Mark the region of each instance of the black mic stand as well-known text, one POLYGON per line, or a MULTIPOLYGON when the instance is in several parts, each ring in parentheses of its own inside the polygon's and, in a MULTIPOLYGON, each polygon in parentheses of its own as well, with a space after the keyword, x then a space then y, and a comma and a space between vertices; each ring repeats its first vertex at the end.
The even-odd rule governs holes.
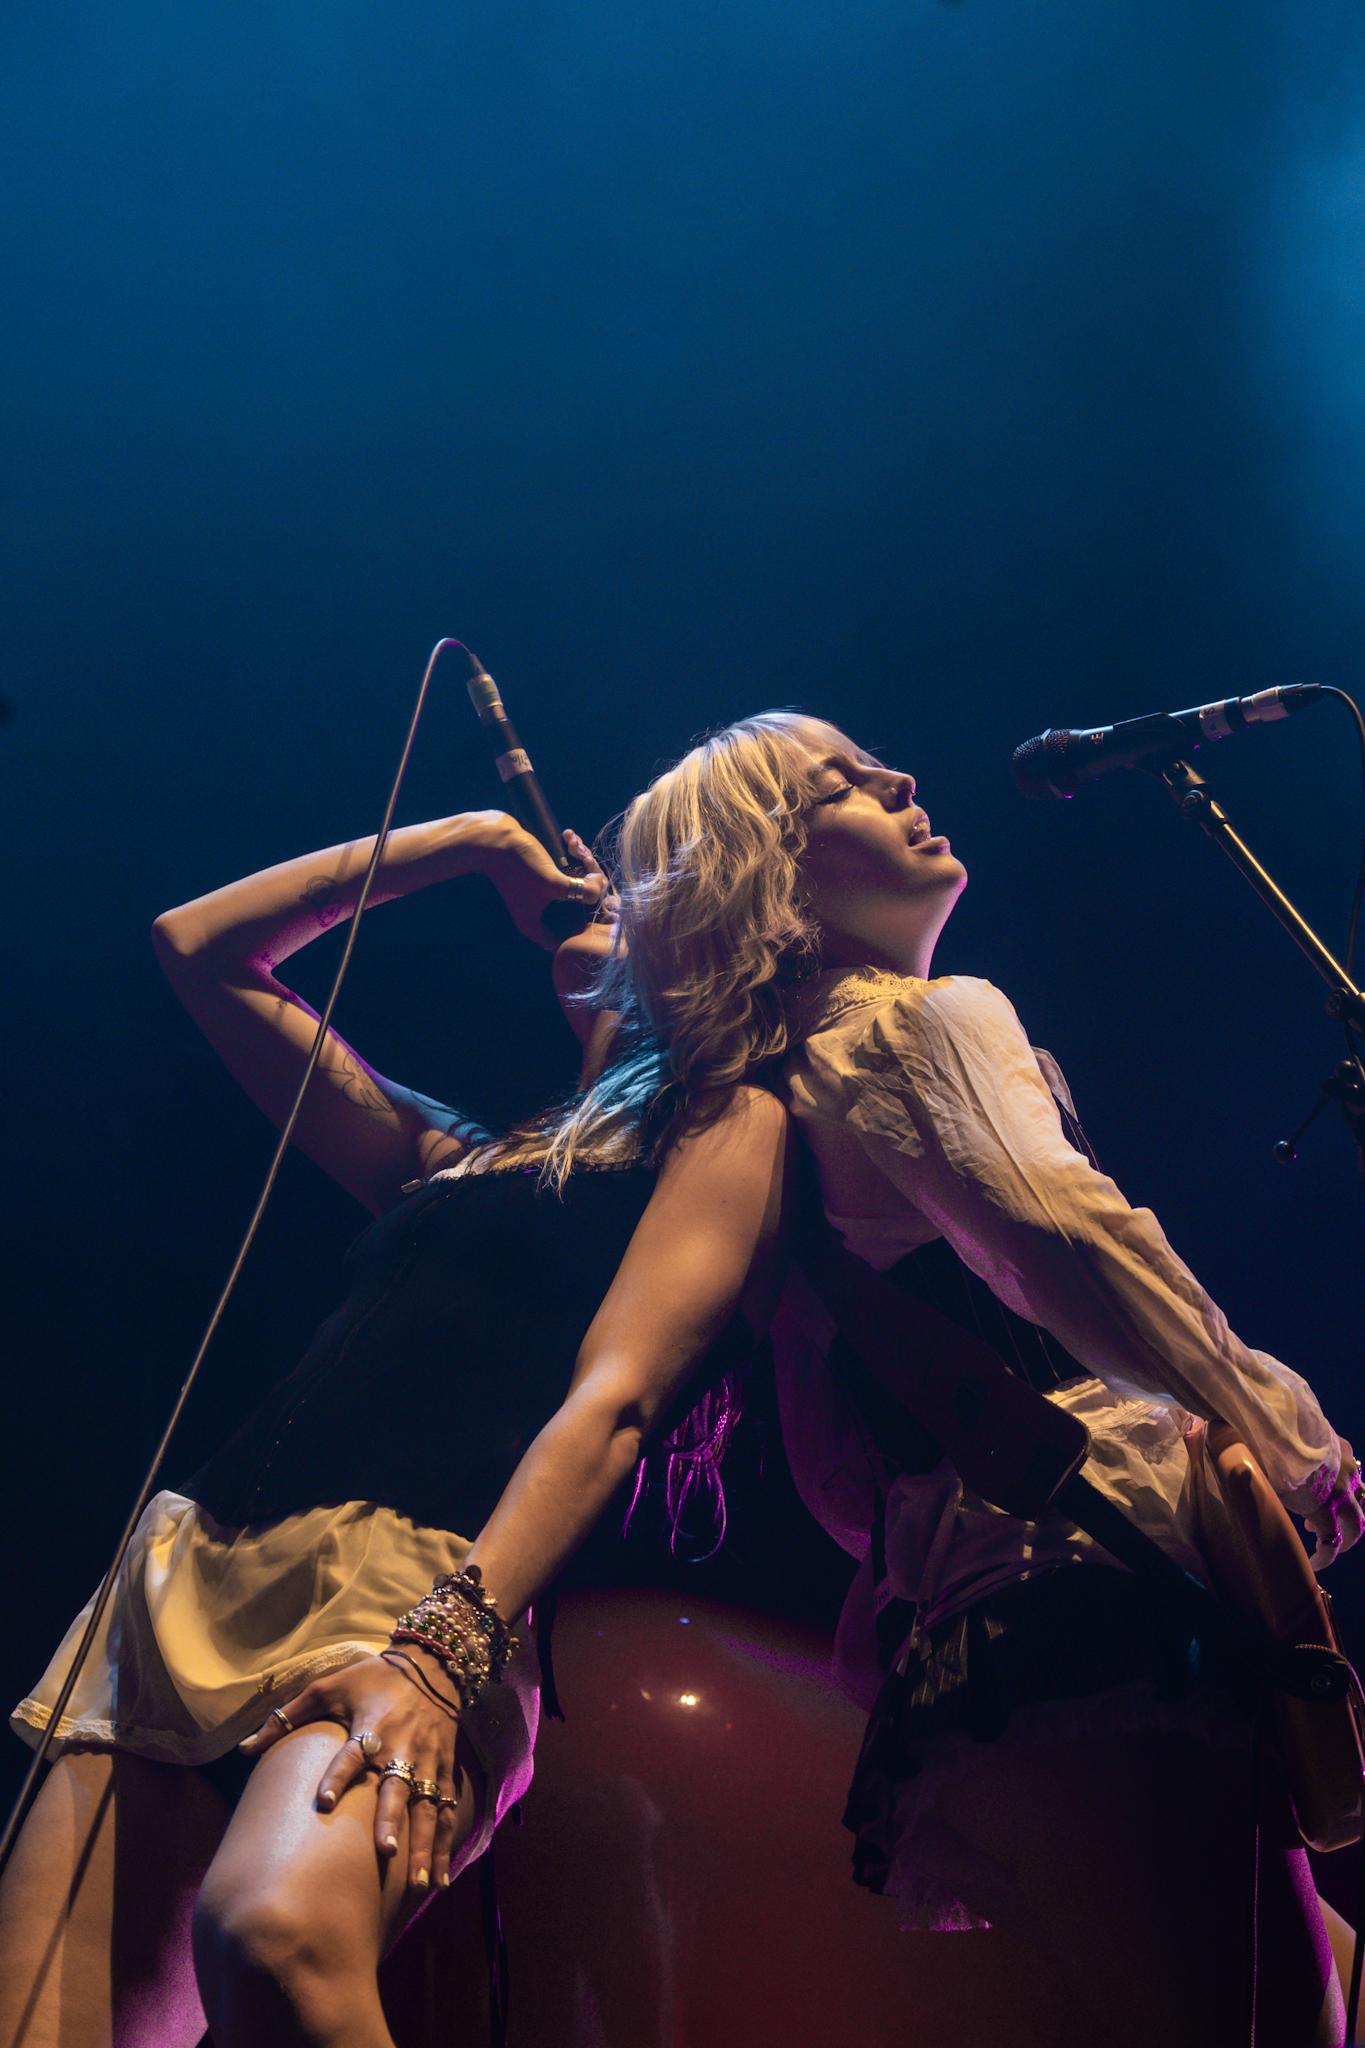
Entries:
POLYGON ((1352 1030, 1365 1026, 1365 996, 1240 838, 1204 778, 1184 758, 1174 757, 1150 769, 1167 787, 1182 814, 1218 844, 1329 985, 1326 1013, 1343 1024, 1348 1055, 1322 1085, 1321 1099, 1290 1139, 1280 1141, 1273 1150, 1283 1164, 1295 1158, 1297 1139, 1331 1099, 1337 1101, 1358 1151, 1362 1180, 1365 1176, 1365 1072, 1352 1030))

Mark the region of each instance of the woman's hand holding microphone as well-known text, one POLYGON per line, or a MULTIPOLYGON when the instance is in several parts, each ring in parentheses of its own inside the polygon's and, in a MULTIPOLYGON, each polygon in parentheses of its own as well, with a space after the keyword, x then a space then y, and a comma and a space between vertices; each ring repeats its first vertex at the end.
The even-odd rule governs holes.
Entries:
POLYGON ((565 850, 580 872, 577 876, 564 875, 538 840, 506 813, 475 814, 483 825, 481 869, 495 885, 520 933, 543 948, 554 952, 563 935, 556 937, 543 922, 545 911, 555 904, 581 905, 588 917, 595 917, 610 895, 610 882, 587 845, 576 832, 564 831, 565 850))

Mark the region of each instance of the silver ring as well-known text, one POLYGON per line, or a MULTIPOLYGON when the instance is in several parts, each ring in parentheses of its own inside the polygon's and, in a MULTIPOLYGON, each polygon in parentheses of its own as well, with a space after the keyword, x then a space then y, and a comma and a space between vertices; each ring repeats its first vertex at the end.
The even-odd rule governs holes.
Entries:
POLYGON ((435 1781, 414 1778, 411 1783, 411 1798, 415 1801, 425 1801, 439 1805, 441 1796, 439 1786, 435 1781))
POLYGON ((566 900, 572 903, 587 905, 592 899, 587 895, 588 877, 573 877, 568 884, 568 891, 566 900))
POLYGON ((283 1708, 278 1707, 272 1711, 271 1717, 279 1721, 286 1732, 294 1732, 294 1725, 289 1719, 283 1708))
POLYGON ((392 1778, 402 1781, 411 1789, 415 1782, 414 1768, 409 1762, 396 1758, 391 1758, 382 1768, 379 1774, 381 1779, 392 1778))
POLYGON ((368 1762, 376 1757, 382 1745, 381 1739, 376 1732, 368 1730, 354 1735, 349 1738, 356 1743, 364 1759, 368 1762))

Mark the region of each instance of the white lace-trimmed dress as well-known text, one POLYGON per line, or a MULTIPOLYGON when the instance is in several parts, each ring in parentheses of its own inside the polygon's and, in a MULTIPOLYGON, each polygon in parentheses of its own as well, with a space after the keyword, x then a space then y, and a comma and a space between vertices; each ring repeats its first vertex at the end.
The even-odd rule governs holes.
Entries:
MULTIPOLYGON (((806 1000, 803 1042, 787 1062, 788 1101, 818 1164, 824 1210, 848 1247, 879 1271, 933 1269, 936 1305, 979 1329, 1051 1399, 1079 1414, 1092 1436, 1085 1476, 1184 1567, 1207 1577, 1197 1546, 1184 1433, 1191 1416, 1221 1416, 1239 1429, 1282 1496, 1302 1512, 1332 1485, 1341 1447, 1306 1382, 1268 1355, 1246 1348, 1167 1242, 1151 1212, 1133 1209, 1084 1151, 1065 1083, 1050 1056, 1031 1047, 1008 1000, 989 983, 962 976, 929 981, 865 971, 824 975, 806 1000)), ((950 1929, 985 1925, 958 1890, 975 1877, 970 1856, 934 1815, 936 1788, 987 1740, 1022 1746, 1081 1733, 1173 1725, 1214 1743, 1247 1741, 1246 1714, 1226 1692, 1171 1671, 1148 1593, 1085 1533, 1059 1518, 1032 1525, 1007 1517, 964 1490, 930 1438, 891 1480, 829 1361, 837 1333, 798 1275, 789 1282, 775 1330, 784 1437, 805 1504, 861 1564, 841 1620, 838 1653, 841 1682, 875 1717, 848 1809, 861 1881, 898 1897, 903 1925, 950 1929), (886 1673, 915 1630, 899 1701, 888 1701, 886 1673), (875 1626, 888 1601, 903 1603, 900 1639, 875 1626)))

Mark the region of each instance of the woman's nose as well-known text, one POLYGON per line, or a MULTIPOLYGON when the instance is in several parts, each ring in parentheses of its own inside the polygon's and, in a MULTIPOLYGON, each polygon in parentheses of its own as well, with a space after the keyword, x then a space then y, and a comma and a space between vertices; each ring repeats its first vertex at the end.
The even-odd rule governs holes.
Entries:
POLYGON ((889 778, 887 793, 890 808, 898 810, 907 807, 914 799, 916 787, 914 778, 907 774, 895 774, 889 778))

